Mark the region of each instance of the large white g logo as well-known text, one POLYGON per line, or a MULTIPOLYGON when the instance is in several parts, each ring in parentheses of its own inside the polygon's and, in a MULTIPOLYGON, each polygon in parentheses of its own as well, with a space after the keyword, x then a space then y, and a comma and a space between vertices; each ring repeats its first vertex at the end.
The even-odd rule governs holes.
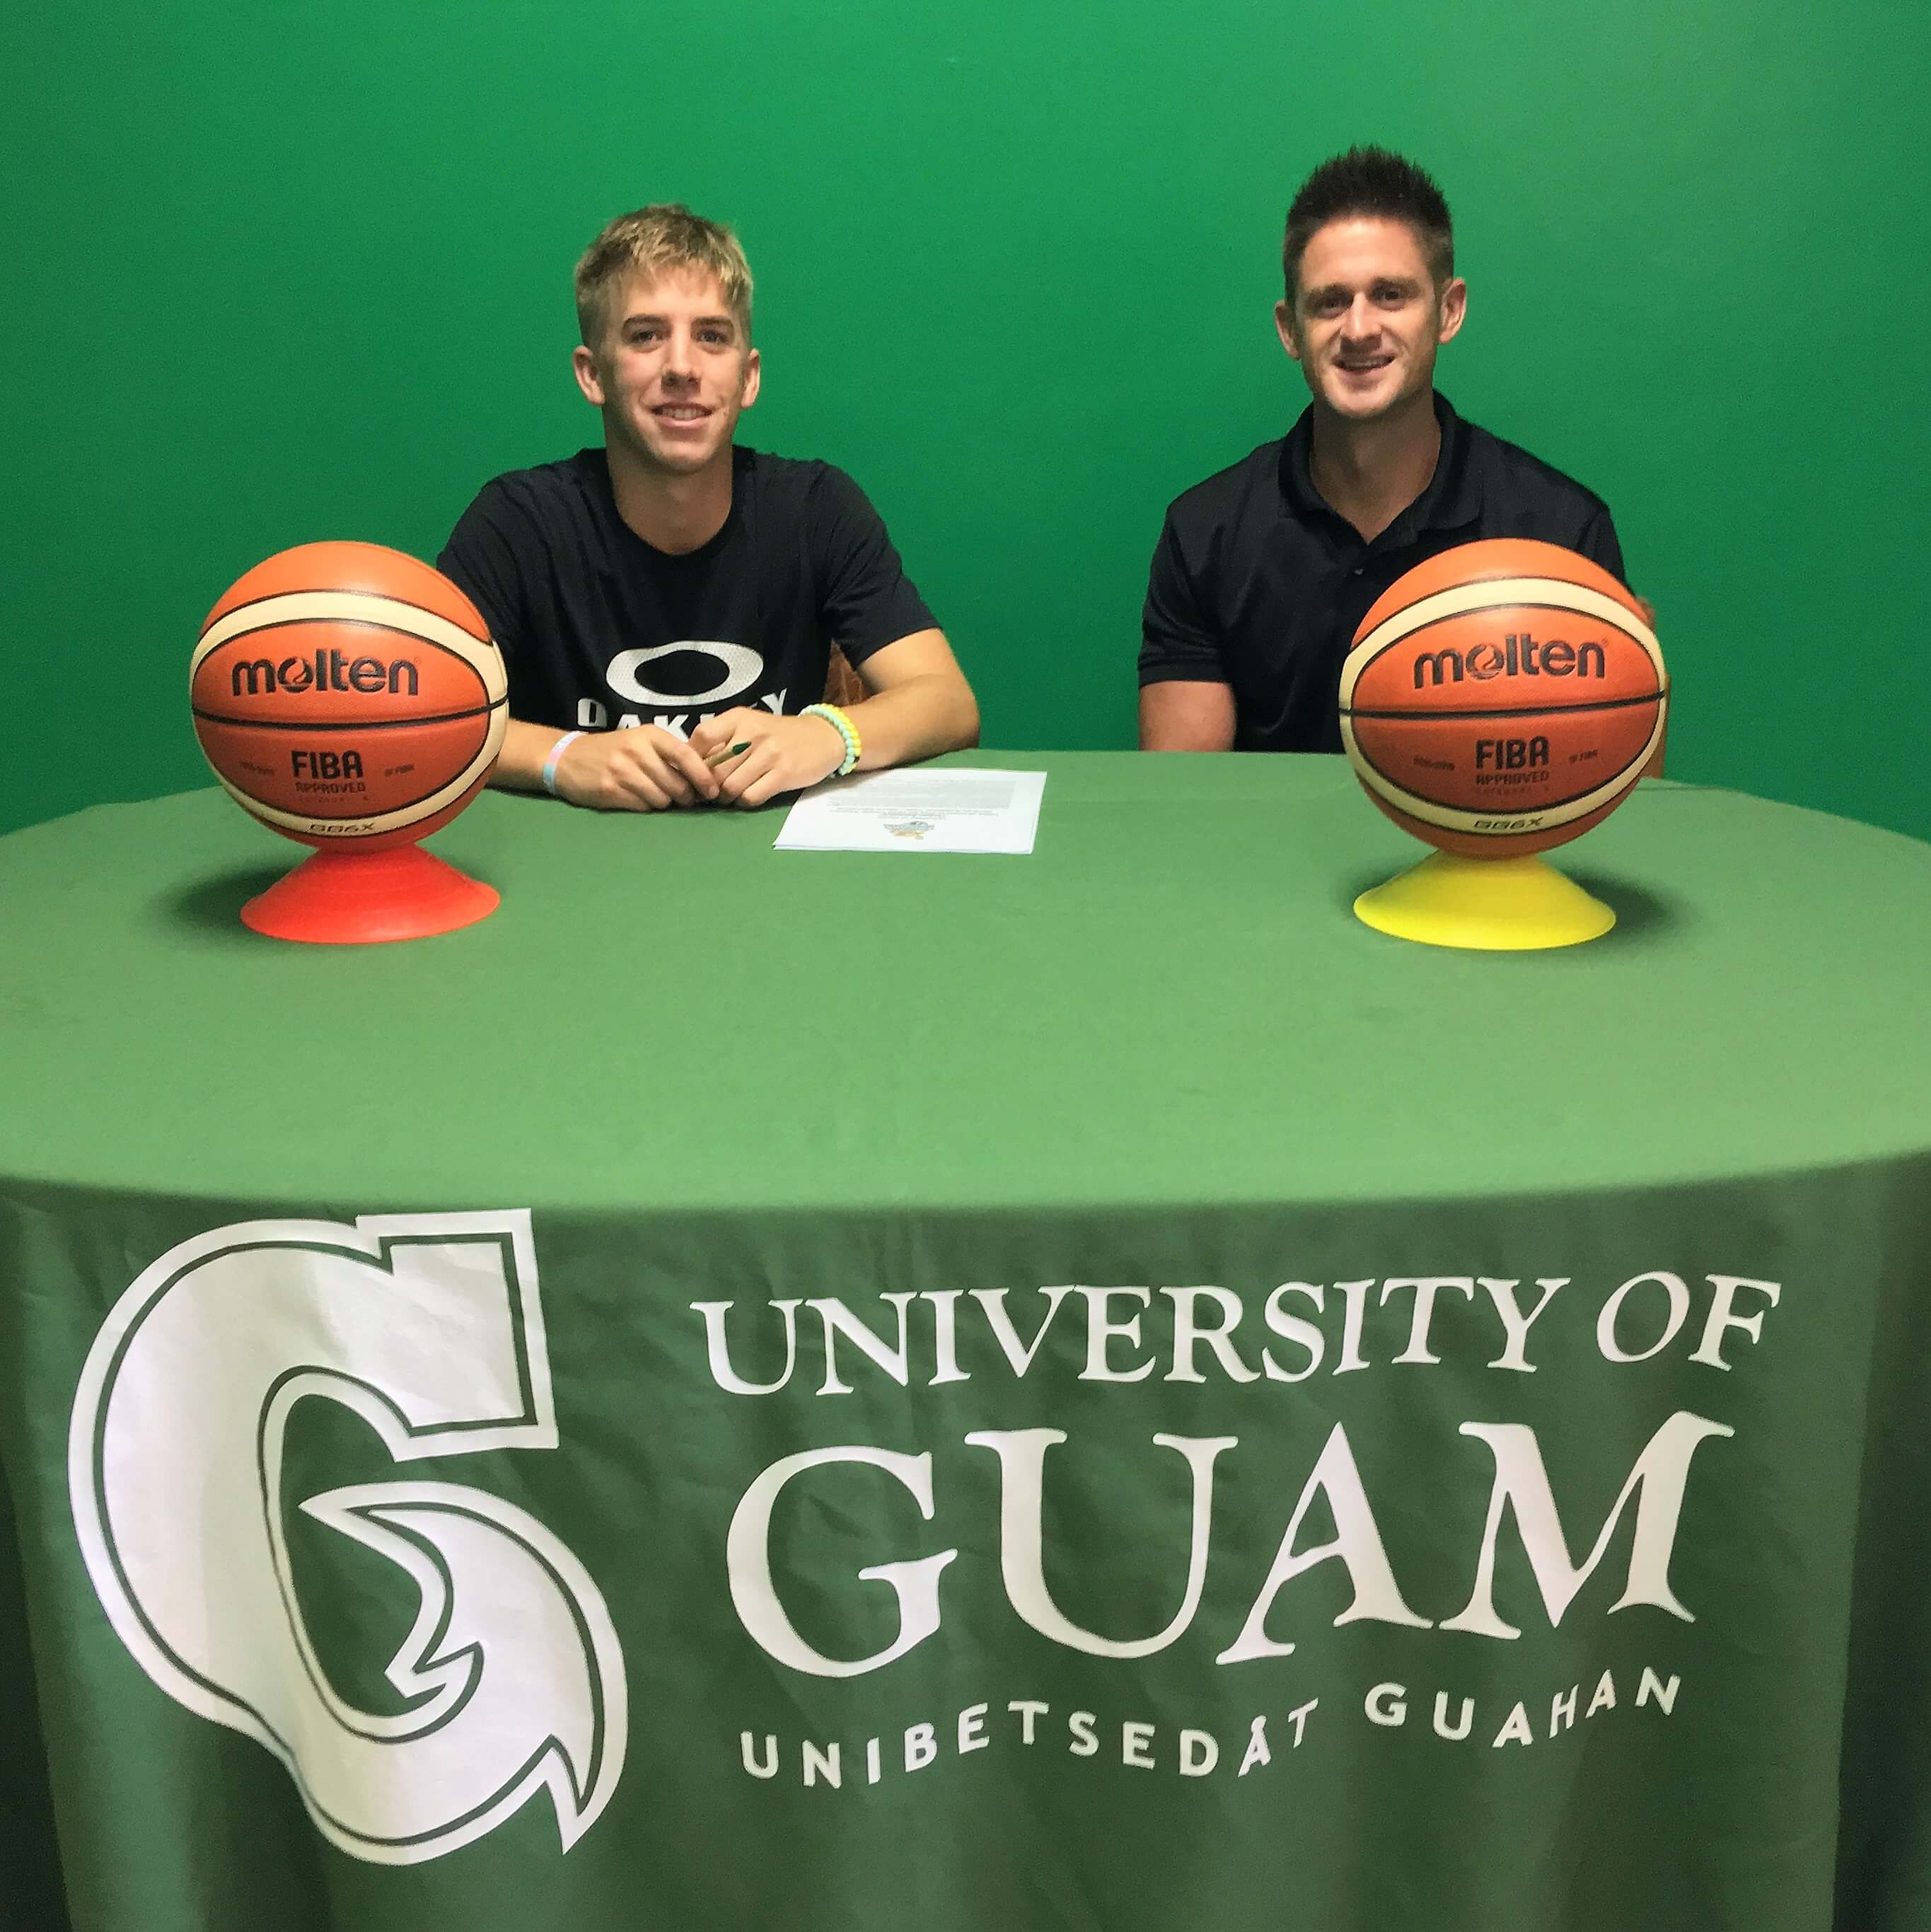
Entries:
POLYGON ((502 1448, 555 1448, 558 1442, 529 1215, 521 1211, 235 1224, 185 1241, 147 1268, 117 1302, 86 1359, 71 1419, 68 1475, 75 1526, 94 1586, 117 1634, 151 1681, 190 1711, 255 1738, 284 1762, 318 1828, 345 1852, 379 1864, 415 1864, 476 1840, 547 1787, 565 1850, 592 1825, 614 1792, 625 1754, 627 1706, 622 1653, 601 1595, 572 1552, 528 1514, 472 1486, 433 1481, 378 1481, 334 1490, 301 1502, 303 1512, 394 1562, 415 1583, 421 1608, 385 1674, 410 1708, 390 1715, 356 1709, 334 1692, 312 1646, 294 1586, 280 1504, 283 1442, 290 1414, 304 1398, 319 1397, 354 1409, 400 1462, 502 1448))
POLYGON ((626 650, 612 658, 606 670, 607 682, 615 692, 636 704, 670 709, 715 703, 747 691, 757 683, 764 669, 764 659, 757 651, 735 644, 712 640, 680 640, 648 649, 626 650), (694 652, 712 657, 724 666, 724 674, 718 682, 706 690, 676 694, 659 692, 640 681, 637 674, 645 664, 673 654, 694 652))

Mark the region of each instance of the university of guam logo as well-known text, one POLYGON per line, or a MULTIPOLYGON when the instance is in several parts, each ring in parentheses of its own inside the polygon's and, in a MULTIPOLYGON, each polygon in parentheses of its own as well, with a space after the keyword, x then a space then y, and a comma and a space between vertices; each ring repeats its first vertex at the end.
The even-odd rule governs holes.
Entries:
POLYGON ((419 1863, 473 1842, 547 1790, 566 1851, 595 1822, 614 1792, 625 1754, 626 1698, 622 1652, 601 1595, 573 1552, 529 1514, 473 1486, 439 1481, 383 1480, 334 1489, 301 1502, 305 1514, 393 1562, 418 1593, 419 1610, 385 1672, 404 1708, 388 1714, 358 1710, 338 1696, 313 1647, 295 1589, 281 1510, 283 1448, 290 1414, 305 1397, 345 1405, 376 1431, 395 1462, 559 1444, 533 1246, 526 1212, 244 1222, 196 1237, 160 1257, 119 1298, 88 1355, 70 1421, 68 1480, 85 1562, 112 1626, 145 1674, 187 1710, 259 1741, 286 1765, 319 1829, 343 1851, 379 1864, 419 1863))

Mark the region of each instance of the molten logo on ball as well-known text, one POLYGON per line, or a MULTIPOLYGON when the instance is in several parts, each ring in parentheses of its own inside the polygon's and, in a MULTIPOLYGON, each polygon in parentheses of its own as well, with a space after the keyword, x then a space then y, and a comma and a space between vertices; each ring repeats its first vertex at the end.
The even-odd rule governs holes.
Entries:
POLYGON ((1579 648, 1559 639, 1542 642, 1526 634, 1510 633, 1504 646, 1478 643, 1465 654, 1452 648, 1419 654, 1414 664, 1414 688, 1423 689, 1425 674, 1438 686, 1447 679, 1459 682, 1466 676, 1484 682, 1504 675, 1606 677, 1605 647, 1600 642, 1585 642, 1579 648))
POLYGON ((360 656, 350 662, 343 650, 316 649, 313 658, 286 657, 277 664, 264 657, 233 664, 229 694, 237 697, 280 691, 301 692, 312 689, 328 692, 419 695, 419 676, 415 661, 403 657, 388 663, 372 656, 360 656))

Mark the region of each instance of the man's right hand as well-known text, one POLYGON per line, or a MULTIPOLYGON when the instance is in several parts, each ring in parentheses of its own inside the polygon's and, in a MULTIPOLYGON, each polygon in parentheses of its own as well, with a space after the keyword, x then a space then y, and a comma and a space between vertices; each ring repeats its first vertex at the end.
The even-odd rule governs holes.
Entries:
POLYGON ((720 778, 688 743, 657 726, 641 725, 585 734, 567 746, 556 764, 553 779, 556 794, 573 805, 604 810, 654 811, 712 802, 718 796, 720 778))

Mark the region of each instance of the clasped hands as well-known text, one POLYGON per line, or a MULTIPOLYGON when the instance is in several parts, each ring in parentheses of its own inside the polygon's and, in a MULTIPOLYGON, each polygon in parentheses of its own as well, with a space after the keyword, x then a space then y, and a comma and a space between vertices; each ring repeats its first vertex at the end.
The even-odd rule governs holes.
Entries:
POLYGON ((778 716, 763 708, 739 707, 706 720, 693 729, 688 742, 657 726, 640 725, 585 735, 568 746, 556 765, 556 793, 572 804, 606 810, 651 811, 712 804, 754 808, 781 794, 801 790, 832 774, 844 761, 847 746, 837 727, 820 716, 778 716), (746 749, 712 766, 708 760, 741 743, 746 749))

